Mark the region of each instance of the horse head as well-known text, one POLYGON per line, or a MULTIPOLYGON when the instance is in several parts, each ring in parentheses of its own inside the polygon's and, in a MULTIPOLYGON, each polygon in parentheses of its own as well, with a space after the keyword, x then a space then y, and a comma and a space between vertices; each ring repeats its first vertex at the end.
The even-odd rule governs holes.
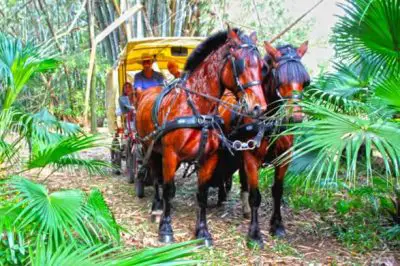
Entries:
POLYGON ((296 122, 300 122, 304 119, 304 114, 298 103, 301 101, 304 88, 310 84, 310 78, 308 73, 301 61, 301 59, 308 49, 308 42, 306 41, 297 48, 291 45, 285 45, 275 48, 269 42, 264 42, 265 49, 268 54, 265 59, 263 86, 267 101, 272 112, 275 112, 281 103, 286 102, 285 111, 286 118, 290 121, 296 122))
POLYGON ((238 99, 241 106, 246 113, 256 116, 266 109, 266 103, 262 88, 262 60, 256 45, 257 43, 257 37, 255 31, 249 36, 237 30, 228 29, 228 50, 225 63, 221 70, 221 75, 220 79, 223 87, 233 92, 238 99))

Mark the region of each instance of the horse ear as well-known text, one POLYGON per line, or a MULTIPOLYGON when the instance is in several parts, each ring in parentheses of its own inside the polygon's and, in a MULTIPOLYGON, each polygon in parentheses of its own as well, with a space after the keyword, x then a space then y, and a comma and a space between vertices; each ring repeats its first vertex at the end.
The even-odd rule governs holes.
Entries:
POLYGON ((299 48, 297 48, 297 54, 301 57, 303 57, 306 52, 307 52, 308 48, 308 41, 306 41, 302 44, 301 44, 299 48))
POLYGON ((234 30, 230 30, 229 32, 228 30, 228 38, 232 40, 237 44, 240 44, 241 43, 239 37, 235 31, 234 30))
POLYGON ((257 38, 257 34, 254 30, 250 35, 250 39, 252 40, 253 44, 256 44, 258 40, 257 38))
POLYGON ((239 44, 240 42, 240 40, 236 32, 232 29, 228 23, 226 23, 227 29, 227 34, 228 38, 233 40, 235 42, 239 44))
POLYGON ((280 57, 281 57, 281 54, 279 50, 278 50, 269 43, 270 42, 264 41, 264 47, 267 53, 275 60, 280 57))

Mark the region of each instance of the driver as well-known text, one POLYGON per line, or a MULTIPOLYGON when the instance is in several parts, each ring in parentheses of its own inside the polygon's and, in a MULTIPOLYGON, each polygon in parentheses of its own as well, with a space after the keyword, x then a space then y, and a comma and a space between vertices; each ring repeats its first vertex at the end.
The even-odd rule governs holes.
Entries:
POLYGON ((142 62, 143 70, 135 75, 134 78, 134 85, 133 87, 139 92, 147 89, 151 87, 159 86, 163 86, 164 79, 163 75, 159 72, 155 71, 152 69, 152 65, 154 61, 152 57, 148 54, 144 54, 142 57, 142 62))

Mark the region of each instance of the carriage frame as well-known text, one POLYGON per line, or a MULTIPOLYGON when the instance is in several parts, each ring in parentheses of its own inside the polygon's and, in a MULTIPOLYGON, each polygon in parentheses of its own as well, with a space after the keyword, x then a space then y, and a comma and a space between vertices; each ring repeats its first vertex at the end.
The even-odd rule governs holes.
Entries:
MULTIPOLYGON (((119 98, 123 93, 123 87, 126 82, 133 82, 133 75, 142 70, 141 60, 143 55, 149 56, 154 59, 153 69, 163 73, 167 80, 173 81, 173 77, 169 75, 167 66, 170 61, 177 63, 179 69, 183 70, 184 66, 189 55, 204 38, 200 37, 159 37, 155 38, 149 38, 137 39, 129 41, 111 70, 108 72, 107 79, 106 105, 108 126, 109 131, 113 137, 111 148, 111 161, 115 174, 122 174, 122 161, 126 160, 126 172, 129 183, 135 183, 136 190, 136 194, 139 198, 144 196, 144 187, 146 183, 146 171, 140 171, 142 152, 140 144, 136 137, 135 122, 135 109, 130 109, 127 115, 121 114, 119 106, 119 98)), ((150 186, 151 182, 147 182, 150 186)))

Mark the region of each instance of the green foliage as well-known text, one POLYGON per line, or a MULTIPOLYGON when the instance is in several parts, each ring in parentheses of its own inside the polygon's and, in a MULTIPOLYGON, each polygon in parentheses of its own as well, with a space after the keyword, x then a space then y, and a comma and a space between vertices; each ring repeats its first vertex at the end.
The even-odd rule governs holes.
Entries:
POLYGON ((301 211, 307 209, 319 213, 321 218, 316 226, 319 228, 325 228, 329 232, 323 232, 335 236, 339 240, 348 248, 357 252, 367 252, 379 248, 384 248, 386 244, 391 248, 396 248, 400 247, 400 235, 398 232, 398 226, 392 226, 394 221, 388 216, 388 212, 393 212, 396 208, 390 199, 391 195, 388 191, 386 179, 374 177, 373 186, 365 184, 354 187, 348 187, 345 182, 337 182, 337 186, 327 188, 322 192, 321 190, 309 189, 296 185, 300 183, 292 179, 302 179, 302 176, 294 175, 290 175, 289 182, 285 183, 289 195, 288 199, 289 205, 296 211, 301 211))
POLYGON ((74 242, 80 240, 88 244, 93 244, 99 242, 100 240, 119 241, 119 229, 109 211, 106 207, 100 208, 98 207, 105 203, 100 192, 90 196, 90 204, 87 203, 86 197, 81 191, 75 190, 68 190, 49 193, 45 187, 23 178, 13 178, 10 182, 10 189, 13 194, 10 202, 17 202, 14 208, 20 209, 20 213, 15 221, 20 231, 31 232, 40 235, 42 240, 45 240, 50 247, 56 247, 68 241, 74 242), (110 229, 109 231, 102 229, 110 229))
POLYGON ((341 167, 344 167, 346 180, 354 184, 358 182, 358 175, 360 152, 364 147, 366 149, 362 153, 365 164, 362 168, 366 171, 367 178, 372 177, 373 152, 377 152, 383 158, 386 176, 394 184, 398 182, 399 172, 399 165, 400 143, 397 136, 400 134, 400 129, 397 124, 389 121, 385 121, 384 117, 377 115, 377 117, 372 115, 368 116, 360 117, 337 113, 323 106, 306 103, 302 105, 304 112, 311 116, 316 116, 320 119, 309 120, 295 126, 286 132, 286 134, 293 134, 297 136, 305 136, 296 143, 294 147, 294 158, 298 158, 307 153, 312 152, 317 152, 314 162, 304 182, 313 182, 318 185, 323 177, 326 182, 335 182, 339 177, 341 167))
POLYGON ((0 106, 4 109, 10 108, 26 84, 32 77, 33 75, 55 69, 58 65, 58 61, 43 50, 36 46, 30 43, 23 45, 20 40, 9 37, 0 32, 0 76, 1 86, 5 88, 1 93, 1 97, 0 106))
POLYGON ((39 243, 37 250, 31 250, 28 265, 36 266, 47 265, 98 265, 102 266, 121 265, 136 265, 140 266, 151 265, 195 265, 201 262, 200 260, 188 260, 183 258, 189 257, 194 255, 199 246, 195 246, 200 242, 196 240, 182 243, 172 244, 165 247, 141 250, 143 251, 124 251, 120 248, 112 248, 108 245, 97 245, 90 247, 63 244, 58 248, 56 252, 49 250, 47 246, 39 243))
POLYGON ((74 155, 81 151, 98 146, 101 139, 97 136, 74 135, 70 136, 67 136, 63 138, 58 142, 33 152, 32 159, 27 164, 27 169, 42 168, 51 165, 57 168, 61 168, 71 166, 79 166, 87 170, 91 173, 100 173, 106 167, 110 165, 105 162, 100 160, 84 160, 74 157, 74 155))
POLYGON ((400 70, 400 37, 398 33, 400 30, 400 1, 396 0, 358 0, 352 1, 348 0, 341 7, 346 11, 345 16, 341 16, 334 30, 334 35, 332 39, 336 46, 335 47, 341 58, 345 58, 355 63, 359 63, 364 58, 370 58, 373 62, 372 67, 377 71, 382 71, 389 74, 398 74, 400 70))
POLYGON ((120 244, 120 233, 121 228, 116 222, 101 193, 98 189, 92 190, 88 195, 78 190, 71 190, 57 191, 50 193, 44 186, 20 177, 14 177, 7 182, 9 190, 7 200, 3 201, 0 207, 0 232, 7 232, 0 242, 0 246, 5 251, 0 252, 0 263, 9 262, 14 264, 25 263, 28 258, 28 265, 67 265, 79 263, 86 265, 150 265, 164 263, 171 265, 187 265, 199 263, 199 261, 183 260, 183 258, 192 256, 199 247, 200 241, 185 242, 154 249, 148 249, 140 251, 125 251, 120 244))

